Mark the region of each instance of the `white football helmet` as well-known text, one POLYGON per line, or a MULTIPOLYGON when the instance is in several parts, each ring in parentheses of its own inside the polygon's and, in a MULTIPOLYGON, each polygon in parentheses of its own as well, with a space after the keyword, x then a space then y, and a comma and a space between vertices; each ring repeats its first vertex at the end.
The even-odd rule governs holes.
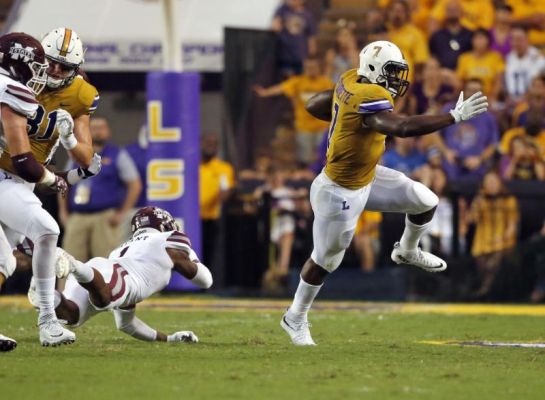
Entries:
POLYGON ((71 83, 78 73, 78 69, 84 61, 84 54, 83 45, 79 37, 76 32, 68 28, 61 27, 51 31, 44 36, 41 42, 45 52, 46 58, 51 61, 59 63, 67 74, 64 78, 61 79, 48 75, 47 86, 52 89, 56 89, 66 86, 71 83))
POLYGON ((409 83, 407 79, 409 69, 407 61, 405 60, 401 51, 396 45, 388 41, 376 41, 370 43, 363 48, 359 55, 360 63, 357 74, 364 77, 372 83, 378 84, 384 87, 395 97, 404 95, 408 89, 409 83))

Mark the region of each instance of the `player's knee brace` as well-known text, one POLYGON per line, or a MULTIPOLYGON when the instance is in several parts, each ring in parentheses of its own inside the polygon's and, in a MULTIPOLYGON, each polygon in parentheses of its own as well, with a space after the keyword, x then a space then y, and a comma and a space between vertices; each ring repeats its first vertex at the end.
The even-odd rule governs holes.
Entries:
POLYGON ((438 205, 439 200, 436 194, 420 182, 415 182, 412 189, 418 200, 419 208, 418 212, 421 213, 428 211, 432 209, 438 205))

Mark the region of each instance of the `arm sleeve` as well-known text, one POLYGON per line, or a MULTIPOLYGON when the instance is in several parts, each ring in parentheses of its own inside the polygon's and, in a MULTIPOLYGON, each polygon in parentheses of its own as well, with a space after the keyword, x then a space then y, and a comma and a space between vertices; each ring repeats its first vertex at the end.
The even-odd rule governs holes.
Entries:
POLYGON ((126 183, 133 181, 139 178, 138 170, 133 160, 125 149, 122 149, 119 153, 116 162, 117 169, 122 181, 126 183))
POLYGON ((166 239, 165 247, 168 248, 183 250, 191 255, 192 250, 191 247, 191 243, 187 235, 182 232, 178 231, 173 231, 166 239))
POLYGON ((367 115, 376 113, 382 111, 393 111, 393 106, 388 99, 379 99, 378 100, 366 101, 361 102, 358 107, 358 113, 367 115))
MULTIPOLYGON (((94 113, 97 109, 100 98, 97 90, 94 86, 87 82, 83 82, 78 93, 78 98, 81 106, 81 110, 77 114, 77 116, 84 115, 90 115, 94 113)), ((80 76, 75 79, 84 79, 80 76)))
POLYGON ((155 341, 157 336, 157 331, 135 316, 135 307, 129 310, 115 309, 113 311, 117 329, 137 339, 145 341, 155 341))

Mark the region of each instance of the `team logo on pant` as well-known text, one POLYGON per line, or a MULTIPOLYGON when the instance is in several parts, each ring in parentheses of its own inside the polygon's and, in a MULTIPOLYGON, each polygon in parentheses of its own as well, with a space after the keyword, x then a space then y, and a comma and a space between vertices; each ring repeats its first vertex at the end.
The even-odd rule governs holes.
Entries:
POLYGON ((342 210, 348 210, 350 209, 350 205, 347 204, 347 201, 343 201, 342 204, 342 210))

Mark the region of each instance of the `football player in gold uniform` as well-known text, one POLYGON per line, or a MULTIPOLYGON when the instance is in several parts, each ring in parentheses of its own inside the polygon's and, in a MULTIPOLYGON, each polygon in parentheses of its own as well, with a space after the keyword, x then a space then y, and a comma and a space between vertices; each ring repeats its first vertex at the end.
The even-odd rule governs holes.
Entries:
POLYGON ((400 241, 395 244, 391 257, 394 262, 413 265, 434 273, 446 269, 446 261, 419 249, 418 244, 432 218, 438 202, 437 195, 420 183, 414 181, 397 171, 377 165, 384 151, 386 135, 405 137, 425 135, 485 112, 488 106, 486 97, 479 92, 464 101, 462 92, 454 109, 442 115, 430 116, 426 115, 403 117, 393 112, 394 98, 404 95, 408 87, 408 65, 401 52, 392 42, 379 41, 368 44, 360 53, 360 67, 343 74, 333 91, 322 92, 309 100, 307 110, 316 117, 330 121, 326 167, 316 178, 311 186, 310 199, 314 213, 313 234, 314 250, 302 269, 300 282, 291 305, 281 320, 281 325, 295 345, 315 345, 310 333, 307 314, 327 275, 338 267, 353 237, 359 216, 364 209, 385 212, 401 212, 406 214, 405 229, 400 241))
MULTIPOLYGON (((83 45, 77 34, 69 28, 57 28, 44 36, 42 43, 48 63, 46 88, 36 97, 39 103, 37 111, 33 118, 29 118, 27 129, 32 151, 38 162, 46 164, 50 161, 59 143, 69 152, 71 157, 84 169, 91 165, 93 154, 92 142, 89 127, 90 115, 96 110, 99 99, 98 91, 79 74, 79 69, 84 60, 83 45)), ((14 172, 7 152, 0 157, 0 168, 10 172, 14 172)))

